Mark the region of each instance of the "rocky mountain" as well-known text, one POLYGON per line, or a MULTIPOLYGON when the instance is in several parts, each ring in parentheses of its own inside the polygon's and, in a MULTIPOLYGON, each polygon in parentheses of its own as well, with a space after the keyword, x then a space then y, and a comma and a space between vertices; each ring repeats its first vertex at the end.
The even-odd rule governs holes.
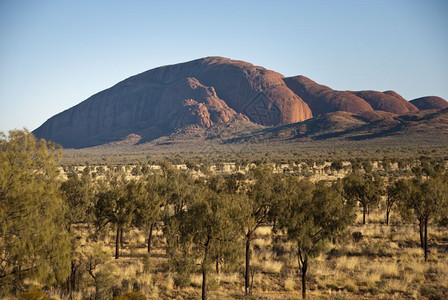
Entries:
POLYGON ((446 101, 442 98, 434 96, 426 96, 428 97, 423 97, 412 100, 409 102, 411 103, 419 109, 422 110, 443 109, 447 108, 448 106, 448 102, 446 101))
POLYGON ((156 68, 129 78, 106 90, 102 91, 77 105, 51 118, 33 132, 36 136, 48 139, 67 147, 82 147, 95 145, 116 140, 133 133, 143 134, 145 140, 150 140, 173 132, 176 128, 193 124, 203 127, 209 127, 216 123, 227 122, 233 119, 247 119, 263 125, 279 125, 303 121, 313 116, 307 104, 287 87, 281 74, 244 62, 218 57, 209 57, 184 63, 156 68))
POLYGON ((380 92, 376 91, 360 91, 352 93, 363 99, 371 105, 374 110, 379 110, 393 113, 401 115, 402 114, 413 113, 418 111, 417 107, 407 101, 397 93, 393 91, 380 92))
POLYGON ((274 128, 285 126, 297 127, 302 132, 338 131, 349 124, 356 125, 365 125, 377 122, 393 121, 398 116, 418 113, 420 109, 441 109, 448 106, 447 102, 441 98, 429 97, 417 99, 410 103, 394 91, 379 92, 375 91, 338 91, 317 83, 304 76, 286 77, 276 72, 245 62, 219 57, 208 57, 183 63, 159 67, 131 77, 120 82, 110 88, 96 94, 75 106, 52 117, 33 132, 38 137, 53 141, 67 148, 81 148, 119 141, 131 135, 139 144, 175 133, 180 129, 190 127, 219 130, 223 125, 234 123, 244 127, 250 124, 274 128))
POLYGON ((403 114, 416 112, 420 110, 397 93, 393 91, 380 92, 376 91, 337 91, 323 85, 318 84, 305 76, 297 76, 295 77, 283 78, 288 87, 303 99, 310 107, 314 116, 336 111, 345 111, 357 113, 369 111, 378 110, 399 114, 403 114))
POLYGON ((314 116, 337 111, 345 111, 357 113, 367 111, 374 111, 371 105, 363 99, 348 91, 336 91, 326 86, 318 84, 305 76, 297 76, 282 79, 291 90, 302 98, 309 106, 314 116))

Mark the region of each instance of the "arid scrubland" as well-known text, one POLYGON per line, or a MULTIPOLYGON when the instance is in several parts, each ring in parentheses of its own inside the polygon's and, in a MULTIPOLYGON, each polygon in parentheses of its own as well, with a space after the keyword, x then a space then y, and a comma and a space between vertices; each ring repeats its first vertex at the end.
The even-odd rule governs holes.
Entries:
MULTIPOLYGON (((429 261, 425 263, 422 250, 419 246, 418 230, 415 225, 395 223, 385 226, 383 213, 374 212, 369 215, 369 224, 362 226, 360 220, 354 225, 349 227, 346 238, 339 242, 328 246, 328 251, 312 260, 309 275, 309 298, 314 299, 446 299, 448 291, 448 229, 444 227, 433 227, 430 234, 431 248, 429 261), (359 232, 362 234, 359 240, 353 237, 359 232)), ((200 298, 202 275, 198 272, 191 274, 190 283, 185 287, 175 286, 175 274, 169 271, 169 265, 165 250, 165 241, 162 230, 155 231, 154 247, 149 259, 147 254, 145 234, 135 228, 126 233, 125 244, 121 257, 117 260, 113 259, 114 247, 113 236, 98 243, 107 254, 107 258, 97 271, 105 276, 103 283, 105 289, 113 287, 124 294, 137 290, 136 294, 116 299, 138 299, 136 295, 145 295, 147 299, 193 299, 200 298)), ((298 263, 293 252, 294 248, 282 234, 274 234, 271 227, 262 227, 257 230, 253 245, 253 261, 252 294, 254 299, 300 299, 300 275, 297 271, 298 263)), ((220 270, 219 274, 214 273, 210 289, 210 299, 244 299, 244 279, 241 268, 236 267, 232 270, 220 270)), ((85 274, 81 280, 83 284, 82 289, 74 294, 74 299, 82 299, 94 297, 94 284, 89 275, 85 274)), ((87 228, 80 228, 79 234, 85 239, 87 228)), ((48 294, 57 300, 59 296, 56 290, 48 294)), ((35 282, 29 284, 38 290, 42 286, 35 282)), ((95 242, 85 243, 87 248, 94 247, 95 242)))
POLYGON ((304 297, 315 299, 446 299, 448 295, 448 212, 446 163, 443 159, 424 156, 413 159, 392 160, 388 158, 375 161, 363 159, 324 161, 309 160, 284 164, 261 161, 241 161, 230 163, 194 163, 190 161, 176 167, 169 163, 116 166, 68 166, 58 167, 59 153, 56 148, 23 132, 16 132, 7 140, 1 140, 0 215, 2 222, 0 241, 0 296, 6 299, 296 299, 304 297), (389 225, 386 221, 386 208, 390 208, 389 225))

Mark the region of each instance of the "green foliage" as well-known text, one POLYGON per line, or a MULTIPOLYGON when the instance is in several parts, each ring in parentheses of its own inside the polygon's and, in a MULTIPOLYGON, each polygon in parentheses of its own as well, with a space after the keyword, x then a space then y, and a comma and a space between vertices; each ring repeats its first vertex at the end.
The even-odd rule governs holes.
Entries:
POLYGON ((195 260, 200 262, 200 269, 203 274, 203 297, 206 296, 208 272, 213 262, 214 258, 219 257, 226 261, 232 258, 234 251, 230 251, 238 241, 239 225, 241 220, 240 207, 236 200, 236 198, 224 193, 219 194, 204 184, 198 183, 194 187, 194 196, 189 200, 187 205, 181 209, 175 211, 174 215, 170 217, 167 237, 170 241, 168 242, 169 250, 169 257, 171 264, 179 275, 185 276, 195 268, 194 264, 195 260))
POLYGON ((164 197, 164 188, 165 182, 163 178, 158 174, 151 174, 146 177, 143 188, 139 192, 137 196, 137 207, 135 213, 135 223, 137 227, 142 227, 147 228, 151 224, 152 224, 160 219, 161 208, 165 203, 166 199, 164 197))
POLYGON ((59 172, 57 165, 60 158, 60 152, 56 146, 43 140, 37 141, 33 135, 27 131, 10 131, 9 137, 0 136, 0 262, 0 288, 5 289, 12 287, 16 288, 21 286, 25 277, 40 280, 48 285, 63 281, 68 276, 70 259, 70 245, 64 217, 65 209, 59 190, 59 172))
POLYGON ((280 225, 286 229, 288 238, 289 239, 297 242, 302 251, 309 257, 315 257, 325 248, 325 244, 331 239, 343 233, 346 227, 354 221, 354 217, 353 206, 345 201, 333 188, 322 184, 315 185, 306 180, 301 180, 292 183, 293 187, 289 190, 291 196, 287 196, 283 203, 283 213, 279 218, 280 225))
POLYGON ((278 197, 283 194, 286 190, 281 179, 281 175, 277 174, 273 174, 273 170, 271 166, 261 164, 256 167, 251 169, 249 174, 249 178, 253 183, 247 189, 247 193, 242 194, 243 199, 240 202, 242 207, 241 212, 243 216, 242 226, 244 231, 246 245, 245 270, 245 295, 250 294, 250 274, 253 270, 250 265, 251 257, 251 243, 255 230, 261 226, 269 224, 276 216, 278 205, 278 197))
POLYGON ((383 193, 383 182, 381 178, 376 174, 368 174, 352 173, 343 179, 343 193, 346 198, 351 201, 359 202, 363 209, 363 224, 367 223, 366 222, 366 215, 369 208, 377 206, 380 200, 383 193))
POLYGON ((428 245, 427 230, 429 223, 432 219, 436 219, 443 220, 448 214, 448 184, 445 177, 440 174, 433 173, 434 176, 424 180, 418 172, 415 179, 401 180, 396 183, 396 196, 398 200, 398 205, 400 213, 403 219, 410 221, 417 218, 419 226, 420 242, 425 255, 425 260, 427 260, 428 250, 428 245))
POLYGON ((405 180, 401 180, 396 183, 396 194, 399 200, 399 209, 401 214, 404 219, 410 221, 415 217, 419 220, 442 217, 447 213, 447 194, 448 196, 447 184, 440 177, 436 177, 421 181, 417 179, 405 180))
POLYGON ((116 245, 115 258, 119 258, 119 237, 125 227, 131 224, 134 217, 137 206, 137 200, 141 194, 141 184, 133 180, 129 181, 126 180, 124 174, 119 173, 112 177, 109 183, 104 183, 100 186, 100 190, 96 196, 97 200, 95 206, 96 224, 99 229, 101 229, 108 224, 113 224, 116 228, 116 245))
POLYGON ((89 274, 90 278, 93 282, 93 286, 95 287, 95 299, 110 299, 111 287, 115 281, 115 278, 113 274, 114 270, 114 266, 109 263, 110 255, 104 250, 102 244, 96 243, 82 249, 79 254, 80 263, 82 268, 89 274))
POLYGON ((74 171, 69 172, 67 181, 62 182, 61 187, 61 193, 64 201, 68 207, 66 214, 68 225, 85 222, 92 219, 94 201, 95 189, 90 176, 89 167, 87 166, 83 171, 82 175, 80 176, 74 171))
POLYGON ((346 227, 352 223, 355 217, 352 203, 345 201, 340 195, 335 188, 319 183, 315 185, 307 180, 297 180, 293 178, 288 183, 288 190, 281 202, 282 212, 278 217, 280 226, 286 230, 288 239, 294 242, 297 246, 297 254, 302 276, 302 297, 306 299, 306 286, 305 282, 309 259, 316 256, 323 251, 330 240, 340 235, 345 231, 346 227))
POLYGON ((136 182, 131 182, 127 183, 121 182, 108 187, 104 187, 97 195, 97 201, 95 211, 97 218, 97 224, 101 227, 108 223, 111 223, 121 227, 131 223, 136 204, 133 197, 138 187, 136 182))

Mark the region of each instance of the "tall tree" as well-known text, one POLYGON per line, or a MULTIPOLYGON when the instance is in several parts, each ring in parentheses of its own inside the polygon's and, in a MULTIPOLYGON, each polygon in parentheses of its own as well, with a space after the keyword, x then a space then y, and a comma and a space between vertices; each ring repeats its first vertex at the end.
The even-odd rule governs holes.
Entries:
POLYGON ((86 222, 93 212, 95 193, 95 188, 90 175, 89 167, 86 167, 80 176, 73 170, 67 174, 67 180, 62 183, 60 188, 63 199, 68 208, 66 215, 68 229, 70 232, 70 226, 74 224, 86 222))
POLYGON ((202 300, 208 299, 208 287, 209 271, 217 253, 224 255, 228 254, 231 259, 230 252, 221 251, 230 244, 238 243, 238 226, 241 221, 240 207, 238 202, 230 195, 221 193, 219 194, 202 184, 198 184, 195 188, 195 196, 189 203, 185 211, 173 215, 172 218, 176 219, 177 229, 171 228, 171 234, 176 235, 170 239, 178 242, 177 249, 182 249, 182 251, 170 252, 170 260, 177 260, 180 258, 185 263, 192 263, 196 260, 200 260, 200 270, 202 274, 202 300))
POLYGON ((385 204, 386 212, 386 225, 389 225, 390 219, 390 213, 396 206, 399 199, 400 190, 401 191, 402 191, 407 187, 403 186, 404 181, 396 181, 389 183, 389 184, 386 189, 386 200, 385 204))
POLYGON ((170 268, 176 271, 177 276, 176 280, 178 285, 182 285, 188 282, 192 263, 192 257, 188 254, 190 250, 189 245, 180 233, 180 227, 185 220, 187 208, 189 204, 196 194, 195 189, 196 184, 192 179, 189 173, 178 170, 168 162, 161 162, 161 176, 162 183, 161 194, 163 198, 164 208, 162 212, 163 227, 163 231, 167 246, 166 250, 170 265, 170 268))
POLYGON ((137 204, 136 198, 138 197, 141 187, 137 182, 133 181, 126 182, 124 174, 120 176, 116 176, 108 183, 104 183, 97 195, 97 201, 95 206, 96 224, 99 229, 103 228, 108 224, 114 225, 116 229, 116 237, 115 258, 118 259, 120 254, 120 237, 123 229, 131 223, 133 219, 137 204))
POLYGON ((86 165, 80 177, 73 168, 67 173, 68 179, 62 183, 60 188, 63 200, 67 207, 67 210, 65 214, 67 229, 71 237, 71 266, 70 275, 67 281, 67 290, 71 298, 73 297, 73 292, 76 288, 77 277, 80 276, 81 265, 79 260, 76 256, 76 249, 78 246, 78 238, 71 229, 72 229, 72 225, 92 220, 94 200, 94 185, 90 176, 90 168, 86 165))
POLYGON ((267 165, 262 165, 252 169, 248 179, 252 181, 252 185, 248 186, 246 201, 244 201, 246 219, 243 224, 245 239, 245 294, 247 295, 251 293, 250 288, 250 275, 251 269, 250 265, 251 257, 251 241, 253 240, 255 232, 261 226, 270 224, 272 214, 271 213, 273 206, 276 202, 274 198, 279 195, 276 191, 277 184, 281 182, 279 174, 273 174, 273 168, 267 165))
POLYGON ((440 175, 435 177, 431 177, 426 180, 422 180, 421 177, 410 180, 400 180, 399 185, 398 196, 400 213, 405 220, 412 220, 412 218, 416 217, 418 221, 419 227, 420 245, 424 252, 425 262, 428 258, 428 225, 431 220, 438 217, 443 217, 447 215, 448 211, 448 189, 447 184, 440 175))
POLYGON ((25 278, 41 280, 48 285, 65 280, 68 274, 70 266, 70 246, 69 237, 64 219, 65 209, 59 189, 60 184, 58 165, 61 154, 56 146, 43 140, 37 140, 29 131, 10 131, 8 137, 0 133, 0 288, 4 290, 20 290, 25 278))
POLYGON ((306 180, 298 181, 292 178, 289 191, 282 200, 282 213, 278 216, 280 226, 285 229, 289 240, 295 242, 297 246, 297 255, 299 266, 301 272, 302 292, 302 298, 306 299, 306 283, 307 273, 309 266, 309 259, 319 254, 330 240, 343 232, 347 226, 354 221, 353 205, 345 201, 335 189, 322 184, 315 185, 306 180))
POLYGON ((363 212, 363 224, 366 224, 366 215, 371 207, 377 205, 380 200, 382 192, 382 182, 378 176, 370 174, 351 173, 343 179, 344 196, 353 201, 357 201, 362 206, 363 212))
MULTIPOLYGON (((245 230, 245 222, 249 217, 250 210, 248 206, 249 203, 244 190, 245 186, 244 183, 246 178, 244 174, 240 173, 236 173, 225 176, 216 175, 209 178, 204 182, 210 189, 218 194, 218 196, 228 197, 228 196, 232 197, 234 202, 238 204, 240 208, 239 219, 244 221, 242 222, 238 222, 239 228, 245 230)), ((222 243, 217 249, 214 254, 215 265, 216 273, 219 273, 220 264, 226 263, 224 264, 230 265, 237 261, 240 254, 239 244, 231 243, 222 243)))
POLYGON ((160 220, 161 209, 165 201, 164 193, 163 193, 165 181, 159 174, 149 174, 146 178, 140 191, 136 196, 137 203, 136 204, 135 217, 133 222, 136 226, 144 229, 148 236, 147 252, 151 253, 151 245, 153 230, 156 224, 156 222, 160 220))

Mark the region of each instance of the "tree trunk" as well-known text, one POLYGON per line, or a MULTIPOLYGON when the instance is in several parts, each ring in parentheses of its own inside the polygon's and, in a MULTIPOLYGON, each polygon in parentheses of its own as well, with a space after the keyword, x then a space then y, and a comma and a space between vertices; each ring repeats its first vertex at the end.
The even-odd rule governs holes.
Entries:
POLYGON ((204 260, 203 258, 202 267, 202 300, 208 300, 207 289, 207 265, 209 246, 209 239, 208 239, 205 245, 204 260))
POLYGON ((386 225, 388 226, 389 225, 389 221, 390 209, 388 206, 386 209, 386 225))
POLYGON ((367 205, 365 204, 363 204, 363 225, 367 224, 366 223, 366 217, 367 205))
POLYGON ((115 256, 115 259, 118 259, 119 257, 119 250, 120 242, 119 244, 120 238, 120 232, 121 227, 117 225, 116 238, 115 256))
POLYGON ((306 280, 307 264, 307 260, 305 260, 302 265, 302 298, 305 299, 306 299, 306 280))
POLYGON ((250 293, 250 287, 249 289, 250 283, 250 260, 251 256, 250 249, 251 233, 249 233, 246 235, 246 239, 245 260, 245 295, 249 295, 250 293))
POLYGON ((299 266, 301 270, 302 288, 302 299, 306 299, 306 280, 307 266, 308 258, 306 254, 305 255, 305 256, 302 255, 302 251, 300 249, 300 244, 298 244, 298 260, 299 266))
POLYGON ((202 300, 206 300, 208 299, 207 290, 207 275, 206 268, 204 265, 202 268, 202 300))
POLYGON ((427 230, 428 222, 428 218, 425 218, 424 225, 424 252, 425 262, 427 261, 428 257, 428 239, 427 230))
POLYGON ((152 238, 153 228, 155 223, 151 223, 148 236, 148 240, 147 251, 149 254, 151 251, 151 244, 152 238))
POLYGON ((120 245, 122 249, 124 248, 123 233, 123 228, 121 228, 120 231, 120 245))
POLYGON ((75 262, 73 261, 71 261, 71 272, 70 274, 68 288, 69 286, 69 299, 73 299, 73 293, 75 289, 76 291, 76 269, 75 262))
POLYGON ((419 230, 420 244, 422 249, 424 249, 424 233, 423 235, 424 229, 423 219, 419 219, 419 230))
POLYGON ((100 293, 99 282, 97 282, 96 278, 95 280, 95 300, 99 300, 100 298, 100 293))

